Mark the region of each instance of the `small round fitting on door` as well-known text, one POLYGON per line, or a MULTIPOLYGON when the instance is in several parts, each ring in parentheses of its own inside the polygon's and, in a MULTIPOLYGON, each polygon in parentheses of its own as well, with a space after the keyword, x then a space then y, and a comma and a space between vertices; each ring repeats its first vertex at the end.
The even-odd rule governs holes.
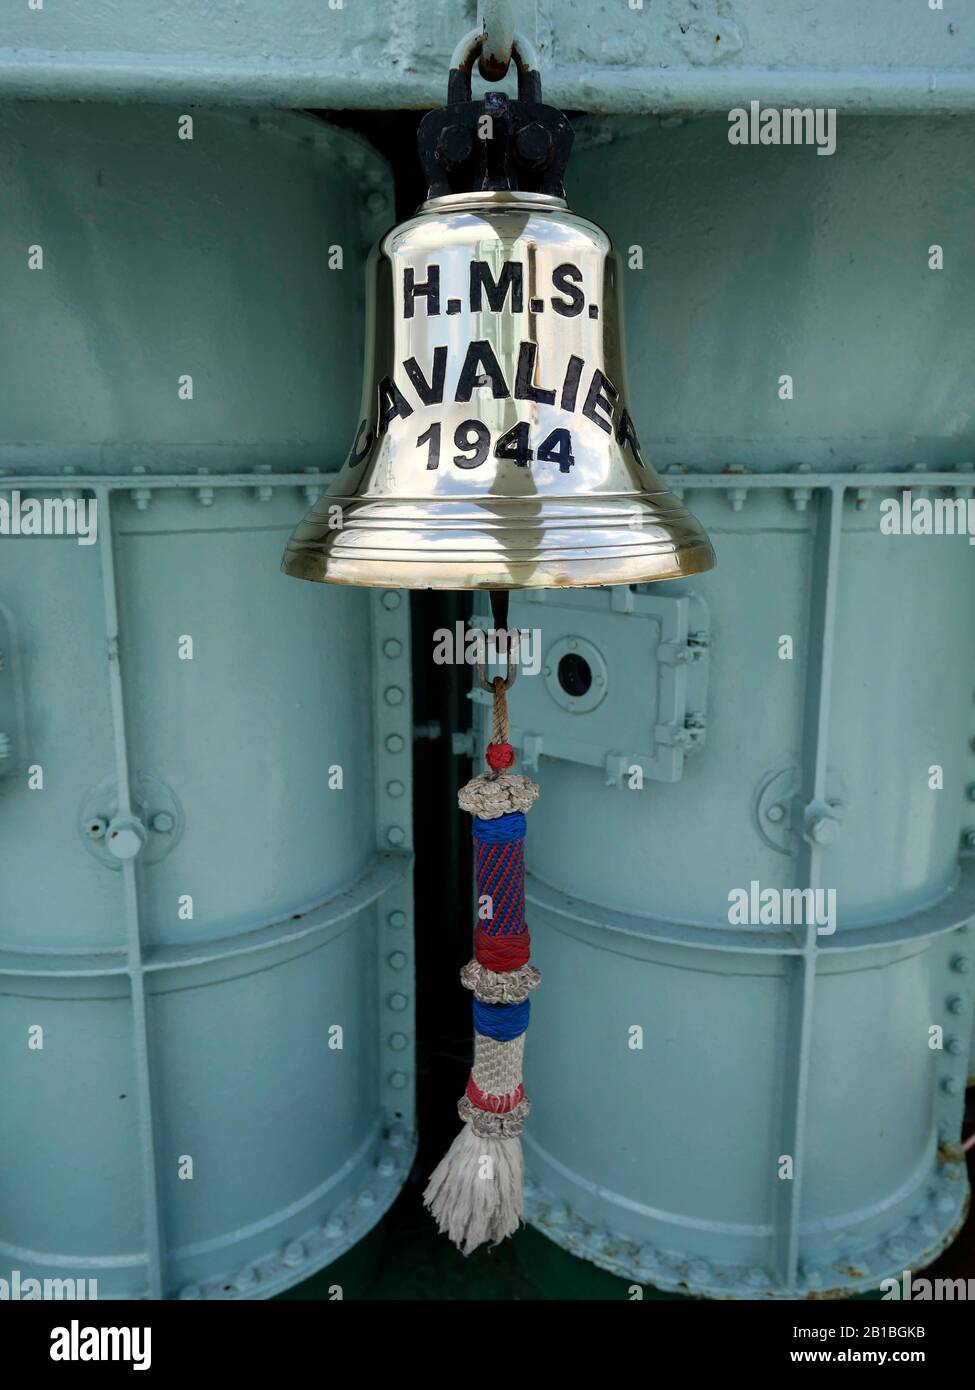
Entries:
POLYGON ((546 686, 553 698, 560 707, 572 713, 586 713, 596 709, 608 692, 608 670, 603 656, 592 643, 581 637, 568 635, 553 644, 545 655, 544 672, 546 686))

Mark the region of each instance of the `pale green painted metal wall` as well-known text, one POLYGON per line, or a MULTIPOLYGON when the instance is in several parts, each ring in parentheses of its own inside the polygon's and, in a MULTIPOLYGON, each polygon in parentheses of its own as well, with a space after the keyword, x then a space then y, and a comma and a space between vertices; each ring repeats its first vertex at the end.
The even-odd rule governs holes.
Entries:
MULTIPOLYGON (((832 0, 787 5, 763 0, 513 0, 515 22, 541 52, 547 98, 564 109, 606 112, 720 110, 760 97, 767 104, 835 105, 846 111, 972 111, 975 107, 972 16, 959 5, 933 12, 923 0, 832 0)), ((104 100, 188 100, 345 108, 426 107, 442 102, 447 61, 456 42, 476 22, 476 0, 426 0, 422 3, 361 3, 355 0, 193 0, 162 0, 151 8, 118 0, 88 0, 82 9, 44 0, 45 10, 12 9, 6 17, 0 52, 0 92, 15 97, 92 98, 104 100)))
POLYGON ((715 1297, 799 1297, 874 1289, 883 1277, 928 1263, 957 1230, 969 1200, 960 1137, 972 1020, 973 810, 968 791, 975 779, 975 567, 966 536, 882 536, 879 503, 909 486, 916 496, 972 497, 972 325, 959 308, 975 294, 975 259, 966 234, 975 198, 963 171, 973 131, 968 121, 846 119, 836 154, 729 146, 726 120, 591 122, 573 159, 570 198, 609 228, 630 264, 625 283, 629 361, 642 441, 712 535, 719 564, 709 575, 641 590, 518 595, 511 622, 539 634, 542 672, 521 675, 512 695, 513 740, 542 787, 527 841, 529 923, 544 985, 534 1000, 525 1078, 535 1106, 525 1137, 530 1219, 553 1240, 628 1280, 715 1297), (729 925, 729 892, 770 887, 836 890, 837 932, 729 925), (558 661, 567 650, 588 662, 595 684, 582 699, 559 686, 558 661), (928 268, 930 243, 945 243, 945 271, 928 268), (793 377, 794 399, 779 398, 780 374, 793 377), (779 659, 781 636, 794 639, 794 660, 779 659), (933 766, 944 768, 944 790, 930 788, 933 766), (931 1049, 930 1028, 943 1029, 943 1048, 931 1049))
POLYGON ((11 741, 0 764, 0 1168, 0 1275, 97 1279, 100 1296, 264 1297, 332 1260, 374 1225, 401 1188, 413 1154, 409 619, 403 597, 297 587, 277 571, 287 534, 342 453, 358 388, 363 255, 389 214, 387 170, 364 143, 305 117, 195 111, 193 144, 179 140, 175 109, 33 106, 0 110, 0 176, 5 192, 0 261, 5 307, 0 366, 6 495, 96 498, 99 541, 5 536, 0 545, 0 618, 5 620, 0 706, 11 741), (343 247, 345 268, 328 269, 328 246, 343 247), (28 269, 28 247, 43 247, 43 269, 28 269))
MULTIPOLYGON (((957 1150, 971 1019, 970 952, 972 733, 971 551, 958 538, 881 538, 876 504, 904 484, 964 495, 972 466, 970 181, 967 174, 975 84, 972 20, 907 0, 783 9, 764 0, 645 4, 542 0, 516 5, 517 22, 541 48, 547 98, 572 110, 621 113, 626 120, 583 123, 569 187, 576 206, 646 258, 627 281, 629 366, 644 442, 715 536, 720 568, 695 584, 518 602, 515 615, 552 642, 583 639, 607 673, 606 700, 580 714, 545 676, 516 687, 516 737, 543 786, 529 835, 531 923, 544 976, 529 1042, 531 1219, 562 1245, 627 1277, 724 1297, 852 1291, 931 1255, 957 1225, 965 1192, 957 1150), (835 938, 763 936, 726 924, 726 892, 750 880, 836 886, 843 916, 835 938), (838 107, 838 153, 728 146, 726 108, 751 101, 838 107), (792 796, 841 822, 830 847, 803 839, 792 823, 792 796), (646 791, 618 786, 628 759, 647 763, 646 791), (771 1169, 781 1152, 798 1159, 797 1181, 779 1183, 771 1169), (620 1021, 646 1027, 643 1052, 626 1049, 620 1021), (797 636, 796 661, 776 661, 780 633, 797 636), (946 767, 945 791, 926 791, 932 762, 946 767), (926 1048, 929 1024, 944 1024, 945 1051, 926 1048), (930 243, 945 245, 945 271, 927 269, 930 243), (783 371, 797 382, 788 405, 775 392, 783 371)), ((19 540, 0 570, 4 716, 15 737, 0 780, 5 1107, 3 1265, 97 1275, 105 1292, 257 1297, 298 1279, 358 1239, 398 1191, 412 1152, 408 627, 403 600, 317 592, 274 577, 282 537, 345 449, 358 392, 361 256, 392 217, 392 174, 357 140, 300 117, 198 110, 196 103, 396 109, 440 102, 449 48, 476 17, 474 3, 380 6, 170 0, 164 11, 100 0, 71 11, 49 1, 9 15, 0 52, 0 97, 35 100, 3 111, 6 220, 0 258, 6 304, 0 466, 39 491, 97 482, 104 524, 98 551, 19 540), (85 832, 129 771, 135 813, 151 824, 161 795, 175 823, 117 869, 85 832), (345 759, 355 766, 337 811, 317 772, 345 759), (166 654, 182 631, 201 634, 191 677, 166 654), (184 880, 200 906, 181 927, 170 911, 184 880), (350 1020, 355 1042, 330 1052, 324 1024, 350 1020), (41 1191, 23 1152, 42 1155, 57 1181, 41 1191), (26 272, 26 247, 45 244, 45 272, 26 272), (173 1176, 183 1153, 200 1157, 191 1184, 173 1176), (195 374, 192 410, 175 393, 181 372, 195 374), (344 272, 325 271, 328 245, 346 248, 344 272), (174 134, 188 108, 197 126, 192 147, 174 134), (43 797, 22 776, 35 762, 47 772, 43 797), (46 1026, 44 1051, 26 1048, 31 1023, 46 1026)))

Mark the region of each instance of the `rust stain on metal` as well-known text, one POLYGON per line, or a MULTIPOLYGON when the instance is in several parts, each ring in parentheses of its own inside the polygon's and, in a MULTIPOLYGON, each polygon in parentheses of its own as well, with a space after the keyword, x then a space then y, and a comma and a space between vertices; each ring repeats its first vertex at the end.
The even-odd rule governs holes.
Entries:
POLYGON ((958 1236, 968 1217, 971 1203, 971 1193, 969 1190, 964 1198, 959 1218, 955 1224, 950 1230, 945 1241, 945 1245, 949 1244, 958 1236))
POLYGON ((964 1155, 959 1146, 954 1143, 945 1143, 939 1146, 937 1153, 937 1162, 940 1164, 964 1164, 964 1155))

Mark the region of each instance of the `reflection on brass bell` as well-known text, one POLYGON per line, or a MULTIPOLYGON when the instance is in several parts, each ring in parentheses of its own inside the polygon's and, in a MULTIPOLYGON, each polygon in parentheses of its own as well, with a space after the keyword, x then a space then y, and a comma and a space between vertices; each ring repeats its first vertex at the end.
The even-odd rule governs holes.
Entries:
POLYGON ((297 528, 283 557, 284 572, 305 579, 347 584, 448 589, 494 589, 630 583, 678 577, 710 569, 715 557, 705 531, 662 483, 641 449, 628 396, 621 310, 621 262, 606 233, 567 206, 562 181, 572 141, 571 126, 560 112, 541 104, 540 83, 522 40, 513 50, 519 73, 517 101, 492 91, 475 103, 469 90, 474 48, 454 56, 447 107, 430 113, 419 126, 419 145, 430 194, 413 218, 386 233, 370 256, 367 273, 367 339, 362 405, 353 447, 337 479, 297 528))

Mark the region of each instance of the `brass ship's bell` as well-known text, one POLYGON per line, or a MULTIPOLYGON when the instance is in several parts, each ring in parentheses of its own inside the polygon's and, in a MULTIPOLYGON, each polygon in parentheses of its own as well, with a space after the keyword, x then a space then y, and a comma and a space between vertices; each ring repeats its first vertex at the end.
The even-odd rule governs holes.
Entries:
POLYGON ((503 589, 628 583, 680 577, 712 568, 715 556, 704 529, 662 484, 640 447, 628 393, 624 359, 620 259, 605 231, 569 210, 562 182, 573 130, 562 113, 542 104, 538 74, 517 41, 518 100, 490 90, 482 101, 471 101, 471 69, 479 45, 474 34, 453 58, 447 107, 425 116, 417 135, 430 193, 414 217, 381 237, 367 267, 367 340, 362 403, 353 447, 337 479, 297 528, 286 549, 282 569, 298 578, 344 584, 446 589, 503 589))

